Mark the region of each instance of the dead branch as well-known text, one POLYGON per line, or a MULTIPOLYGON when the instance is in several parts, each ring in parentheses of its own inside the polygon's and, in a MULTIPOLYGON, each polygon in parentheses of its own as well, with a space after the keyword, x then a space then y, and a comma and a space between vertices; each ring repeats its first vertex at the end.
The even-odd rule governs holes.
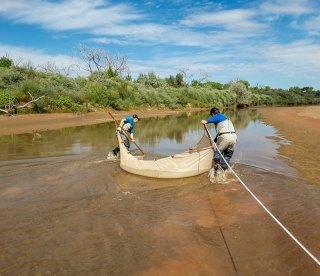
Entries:
POLYGON ((8 111, 4 109, 0 108, 0 111, 5 113, 8 114, 9 114, 9 111, 8 111))
POLYGON ((1 106, 0 111, 10 115, 16 114, 18 109, 25 108, 41 99, 41 98, 45 97, 44 95, 39 97, 35 99, 34 98, 30 92, 28 92, 32 100, 22 105, 18 106, 14 104, 10 103, 12 102, 10 100, 9 103, 7 103, 1 106))
POLYGON ((46 97, 44 95, 39 97, 38 98, 34 100, 31 94, 28 92, 31 96, 32 98, 32 100, 28 102, 21 106, 16 107, 19 109, 20 108, 24 108, 28 106, 30 104, 35 102, 44 97, 46 97))
POLYGON ((84 63, 84 70, 89 71, 87 72, 92 73, 97 70, 98 72, 106 70, 110 68, 119 75, 123 75, 125 73, 129 71, 127 63, 127 57, 117 54, 112 54, 106 51, 101 49, 91 48, 84 45, 79 46, 80 57, 84 63))

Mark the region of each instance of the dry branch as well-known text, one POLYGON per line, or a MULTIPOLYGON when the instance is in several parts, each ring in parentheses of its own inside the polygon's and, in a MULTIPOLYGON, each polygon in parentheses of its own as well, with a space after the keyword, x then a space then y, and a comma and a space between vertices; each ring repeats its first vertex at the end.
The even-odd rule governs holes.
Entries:
POLYGON ((10 102, 3 105, 0 107, 4 107, 4 109, 2 108, 0 108, 0 111, 10 115, 16 114, 18 109, 25 108, 41 99, 41 98, 45 97, 44 95, 39 97, 35 99, 34 98, 31 94, 31 93, 28 92, 32 100, 24 104, 19 106, 15 105, 10 102))

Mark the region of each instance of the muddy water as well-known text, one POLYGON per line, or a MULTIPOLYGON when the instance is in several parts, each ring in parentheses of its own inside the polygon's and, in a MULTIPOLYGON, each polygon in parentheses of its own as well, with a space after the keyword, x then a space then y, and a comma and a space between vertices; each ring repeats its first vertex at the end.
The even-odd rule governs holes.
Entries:
MULTIPOLYGON (((231 175, 227 176, 227 181, 219 184, 210 184, 206 174, 190 178, 175 180, 163 180, 140 177, 121 171, 118 161, 107 161, 106 156, 115 144, 113 124, 102 124, 85 127, 70 128, 33 134, 0 137, 0 275, 253 275, 319 275, 319 267, 280 229, 231 175)), ((285 163, 285 156, 281 156, 276 152, 280 144, 291 142, 275 134, 276 130, 262 122, 257 111, 252 110, 228 114, 235 122, 239 139, 233 160, 234 168, 243 180, 271 210, 298 238, 314 255, 320 257, 320 192, 319 185, 307 182, 285 163)), ((200 120, 206 118, 206 114, 199 113, 142 120, 136 127, 137 141, 146 152, 157 155, 176 153, 196 143, 203 133, 200 120)))

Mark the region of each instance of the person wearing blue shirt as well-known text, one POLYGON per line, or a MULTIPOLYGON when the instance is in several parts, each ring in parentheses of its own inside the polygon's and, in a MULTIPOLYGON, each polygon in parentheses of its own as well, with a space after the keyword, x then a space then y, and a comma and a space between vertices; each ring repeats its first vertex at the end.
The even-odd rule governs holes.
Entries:
MULTIPOLYGON (((120 133, 120 135, 127 149, 129 150, 130 146, 130 143, 129 138, 133 142, 135 141, 134 138, 133 133, 134 135, 134 129, 135 123, 137 123, 140 119, 138 115, 137 114, 133 114, 133 116, 128 116, 122 119, 118 128, 117 129, 120 133), (130 137, 126 136, 126 132, 130 134, 130 137)), ((113 150, 113 154, 116 156, 118 155, 120 151, 120 147, 118 146, 113 150)))
POLYGON ((213 166, 215 170, 218 170, 220 166, 224 170, 228 170, 228 165, 227 165, 232 157, 234 152, 237 136, 233 125, 229 118, 225 115, 220 113, 219 108, 213 107, 210 111, 211 117, 207 120, 202 120, 201 123, 204 124, 212 123, 215 125, 216 133, 216 137, 214 140, 221 154, 216 150, 214 152, 213 166), (224 157, 222 159, 221 155, 224 157))

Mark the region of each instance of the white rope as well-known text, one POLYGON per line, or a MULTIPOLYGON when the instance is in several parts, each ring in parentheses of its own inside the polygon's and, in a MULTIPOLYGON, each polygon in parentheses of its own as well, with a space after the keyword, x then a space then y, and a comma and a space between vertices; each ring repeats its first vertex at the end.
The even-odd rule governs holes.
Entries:
POLYGON ((320 262, 304 245, 287 229, 267 208, 253 193, 244 183, 240 178, 234 171, 225 159, 223 155, 221 153, 218 147, 212 138, 212 137, 209 131, 209 134, 210 138, 218 152, 223 159, 225 163, 226 163, 228 167, 236 177, 239 181, 244 187, 253 197, 260 205, 275 221, 297 244, 316 262, 318 266, 320 266, 320 262))

